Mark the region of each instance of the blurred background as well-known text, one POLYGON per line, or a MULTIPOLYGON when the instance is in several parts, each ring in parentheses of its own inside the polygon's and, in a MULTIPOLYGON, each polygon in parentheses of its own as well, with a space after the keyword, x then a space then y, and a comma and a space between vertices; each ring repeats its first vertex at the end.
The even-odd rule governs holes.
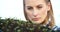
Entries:
MULTIPOLYGON (((18 19, 25 20, 23 9, 23 0, 0 0, 0 17, 4 18, 2 19, 7 18, 14 18, 18 19)), ((60 8, 60 0, 51 0, 52 5, 54 13, 55 21, 56 24, 59 28, 60 26, 60 10, 59 12, 60 8)))

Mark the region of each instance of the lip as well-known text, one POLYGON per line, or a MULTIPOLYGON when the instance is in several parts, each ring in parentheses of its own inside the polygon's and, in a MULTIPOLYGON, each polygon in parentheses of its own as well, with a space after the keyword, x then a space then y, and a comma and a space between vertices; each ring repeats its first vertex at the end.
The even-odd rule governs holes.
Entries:
POLYGON ((38 18, 33 18, 32 20, 34 21, 38 21, 40 19, 38 18))

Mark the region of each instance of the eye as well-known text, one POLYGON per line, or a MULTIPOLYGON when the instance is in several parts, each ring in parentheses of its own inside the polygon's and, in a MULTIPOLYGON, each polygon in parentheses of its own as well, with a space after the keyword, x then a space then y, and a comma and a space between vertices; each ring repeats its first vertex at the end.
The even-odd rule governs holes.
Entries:
POLYGON ((42 7, 43 6, 39 5, 38 4, 37 9, 41 9, 42 7))
POLYGON ((29 6, 27 8, 28 10, 32 10, 34 8, 29 6))

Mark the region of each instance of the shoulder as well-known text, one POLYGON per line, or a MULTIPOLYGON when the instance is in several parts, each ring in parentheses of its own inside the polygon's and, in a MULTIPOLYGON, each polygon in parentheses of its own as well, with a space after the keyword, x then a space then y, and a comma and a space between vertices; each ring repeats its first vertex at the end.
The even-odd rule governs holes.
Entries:
POLYGON ((55 25, 52 29, 53 31, 60 32, 60 27, 56 26, 55 25))

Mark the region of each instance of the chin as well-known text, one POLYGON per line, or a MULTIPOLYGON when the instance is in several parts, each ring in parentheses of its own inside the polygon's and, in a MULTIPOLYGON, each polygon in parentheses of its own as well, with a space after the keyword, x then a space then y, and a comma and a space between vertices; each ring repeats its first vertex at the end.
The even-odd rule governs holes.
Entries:
POLYGON ((38 24, 42 23, 43 22, 37 21, 33 21, 33 23, 38 24))

